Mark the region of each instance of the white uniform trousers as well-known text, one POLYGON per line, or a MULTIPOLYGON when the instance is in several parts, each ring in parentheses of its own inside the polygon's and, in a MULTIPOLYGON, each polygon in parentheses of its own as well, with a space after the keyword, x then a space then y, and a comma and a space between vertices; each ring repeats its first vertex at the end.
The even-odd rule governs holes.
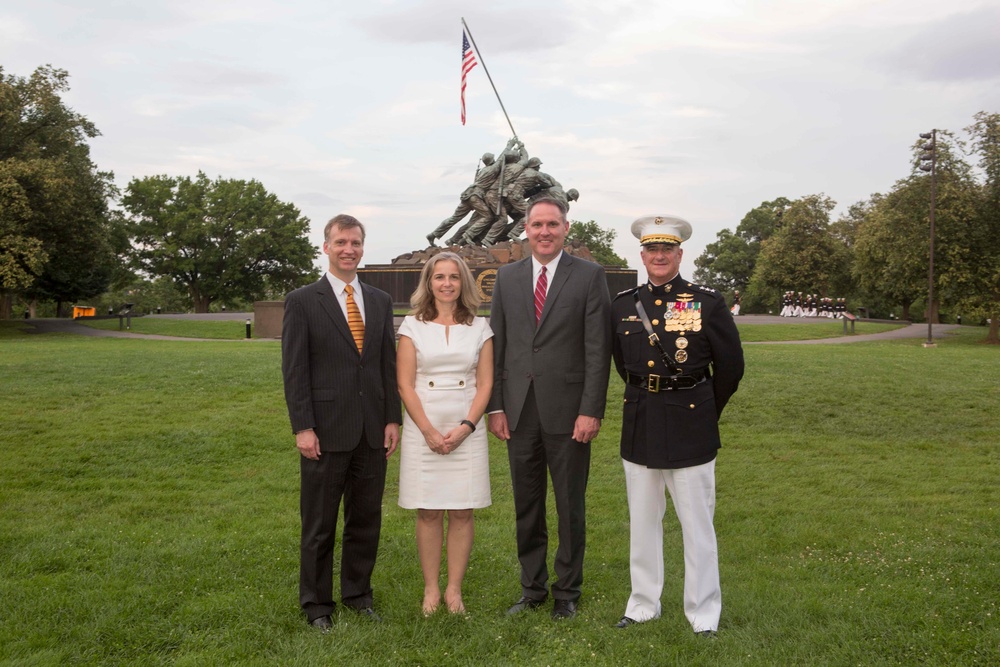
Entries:
POLYGON ((663 538, 663 520, 666 508, 665 489, 669 490, 682 530, 685 565, 683 601, 685 614, 694 631, 717 630, 722 607, 717 544, 713 523, 715 504, 715 461, 693 467, 678 469, 653 469, 623 460, 630 517, 630 569, 632 590, 624 616, 640 622, 659 617, 661 613, 660 599, 664 583, 663 538))

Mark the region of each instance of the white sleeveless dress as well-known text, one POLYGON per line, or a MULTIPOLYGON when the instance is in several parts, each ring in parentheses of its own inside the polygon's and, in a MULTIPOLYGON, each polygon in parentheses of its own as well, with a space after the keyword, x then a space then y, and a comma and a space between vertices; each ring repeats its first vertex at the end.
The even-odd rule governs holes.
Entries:
MULTIPOLYGON (((408 315, 399 328, 399 335, 410 337, 416 350, 417 365, 415 389, 427 417, 443 436, 466 418, 476 392, 476 370, 482 345, 494 335, 485 318, 476 317, 471 325, 450 325, 447 338, 445 325, 419 321, 408 315)), ((481 418, 474 432, 455 450, 447 455, 440 455, 430 449, 418 428, 407 413, 404 417, 400 449, 399 506, 408 509, 464 509, 488 507, 491 503, 486 419, 481 418)))

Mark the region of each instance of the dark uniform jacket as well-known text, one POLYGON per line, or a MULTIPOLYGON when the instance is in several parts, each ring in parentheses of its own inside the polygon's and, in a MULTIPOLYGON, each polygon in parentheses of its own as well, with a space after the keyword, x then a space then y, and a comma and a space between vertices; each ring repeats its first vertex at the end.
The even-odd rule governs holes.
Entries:
POLYGON ((621 455, 625 460, 652 468, 671 469, 700 465, 714 459, 720 445, 718 419, 727 402, 736 390, 744 372, 744 360, 738 332, 724 298, 713 289, 690 283, 678 275, 666 285, 657 287, 648 283, 619 294, 612 304, 614 334, 613 353, 617 371, 626 380, 621 445, 621 455), (646 381, 641 388, 628 383, 651 375, 670 376, 672 371, 662 361, 658 348, 651 344, 637 311, 635 301, 637 293, 663 348, 676 363, 681 373, 698 378, 698 383, 691 388, 650 392, 646 381))

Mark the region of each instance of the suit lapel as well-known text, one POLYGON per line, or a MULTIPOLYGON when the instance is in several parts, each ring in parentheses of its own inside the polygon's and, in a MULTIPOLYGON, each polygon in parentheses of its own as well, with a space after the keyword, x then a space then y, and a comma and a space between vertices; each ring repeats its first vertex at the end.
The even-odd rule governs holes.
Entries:
MULTIPOLYGON (((559 293, 563 287, 568 281, 572 272, 574 261, 570 255, 564 251, 557 267, 557 270, 547 292, 546 298, 538 328, 539 330, 544 325, 559 293)), ((532 292, 532 316, 534 316, 534 298, 532 292)))
MULTIPOLYGON (((328 279, 324 275, 316 285, 316 292, 318 300, 322 308, 334 323, 334 328, 341 333, 356 351, 356 346, 345 316, 331 285, 328 279)), ((367 337, 367 326, 366 328, 366 339, 367 337)))
POLYGON ((374 345, 378 344, 378 336, 382 329, 383 325, 380 309, 375 307, 376 298, 373 288, 364 283, 360 283, 363 295, 365 308, 365 332, 363 344, 363 355, 374 345))
POLYGON ((527 295, 527 299, 525 303, 526 309, 530 319, 528 321, 534 320, 535 316, 534 309, 534 295, 533 264, 531 256, 522 261, 516 278, 519 292, 527 295))

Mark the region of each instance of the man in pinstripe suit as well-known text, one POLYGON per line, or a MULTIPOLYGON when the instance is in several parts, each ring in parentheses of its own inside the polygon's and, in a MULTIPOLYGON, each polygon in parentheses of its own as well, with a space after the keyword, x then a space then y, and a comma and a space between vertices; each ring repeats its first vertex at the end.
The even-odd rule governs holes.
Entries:
POLYGON ((358 282, 357 269, 363 255, 365 232, 363 225, 350 215, 338 215, 325 226, 323 252, 329 256, 329 270, 319 281, 291 292, 286 296, 282 334, 282 368, 286 401, 300 459, 301 482, 300 507, 302 526, 300 557, 300 603, 310 624, 326 632, 331 628, 333 555, 339 504, 344 499, 344 521, 340 575, 342 604, 376 621, 370 577, 375 565, 381 522, 381 509, 387 461, 398 445, 401 405, 397 389, 392 304, 389 294, 358 282))

